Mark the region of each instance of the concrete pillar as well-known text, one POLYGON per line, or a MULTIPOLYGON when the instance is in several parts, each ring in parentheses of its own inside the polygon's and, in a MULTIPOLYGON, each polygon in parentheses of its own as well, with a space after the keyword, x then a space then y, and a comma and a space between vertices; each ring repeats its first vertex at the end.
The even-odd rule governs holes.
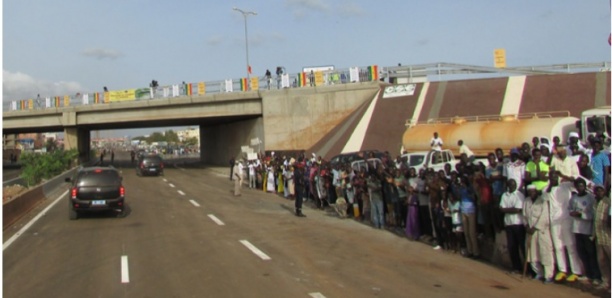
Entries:
POLYGON ((77 149, 79 153, 79 163, 84 163, 90 160, 90 131, 86 129, 82 128, 72 127, 65 127, 64 132, 64 149, 67 150, 73 149, 77 149))
MULTIPOLYGON (((212 126, 200 126, 200 157, 202 162, 206 164, 225 166, 229 166, 228 162, 233 156, 236 160, 245 157, 241 151, 241 146, 250 146, 250 139, 258 138, 264 142, 263 119, 260 117, 251 119, 212 126)), ((256 151, 260 148, 265 151, 265 143, 258 146, 251 146, 256 151)))

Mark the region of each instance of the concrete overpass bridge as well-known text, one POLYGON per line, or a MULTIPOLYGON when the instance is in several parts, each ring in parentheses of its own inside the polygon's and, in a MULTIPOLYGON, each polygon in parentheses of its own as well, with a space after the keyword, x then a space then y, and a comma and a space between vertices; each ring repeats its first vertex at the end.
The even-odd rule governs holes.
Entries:
POLYGON ((367 82, 307 88, 223 93, 198 96, 198 95, 159 99, 133 101, 113 102, 105 104, 83 105, 35 110, 3 111, 3 135, 11 134, 41 132, 64 132, 65 149, 78 149, 82 161, 89 158, 91 134, 93 130, 122 129, 173 126, 196 126, 200 127, 201 159, 205 163, 225 165, 231 156, 239 156, 241 146, 249 145, 251 139, 258 138, 263 141, 261 149, 272 150, 293 150, 308 149, 357 108, 365 102, 371 100, 380 89, 380 82, 367 82))

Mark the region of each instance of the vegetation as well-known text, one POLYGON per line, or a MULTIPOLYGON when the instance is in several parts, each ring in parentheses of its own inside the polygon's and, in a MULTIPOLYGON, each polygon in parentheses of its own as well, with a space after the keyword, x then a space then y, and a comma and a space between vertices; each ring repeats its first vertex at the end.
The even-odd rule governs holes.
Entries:
POLYGON ((31 153, 27 152, 22 154, 20 158, 23 170, 21 175, 28 187, 38 184, 44 179, 48 179, 58 175, 71 168, 78 156, 78 152, 75 148, 67 151, 61 150, 56 150, 43 154, 31 153))
POLYGON ((166 142, 170 144, 175 144, 179 143, 179 138, 177 133, 172 130, 168 130, 164 133, 159 132, 155 132, 148 136, 149 137, 140 136, 132 138, 132 140, 139 140, 143 141, 143 140, 150 144, 154 142, 166 142))

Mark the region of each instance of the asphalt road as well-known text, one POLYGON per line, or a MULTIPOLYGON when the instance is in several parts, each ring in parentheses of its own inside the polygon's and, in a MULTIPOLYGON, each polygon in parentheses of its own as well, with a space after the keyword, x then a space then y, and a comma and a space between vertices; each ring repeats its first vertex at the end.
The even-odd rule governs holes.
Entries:
POLYGON ((423 243, 410 241, 393 233, 374 229, 350 219, 343 220, 323 211, 305 208, 306 218, 295 217, 292 212, 293 203, 278 196, 244 188, 242 197, 231 196, 233 186, 225 172, 212 168, 167 168, 163 177, 137 177, 133 168, 124 168, 123 173, 129 212, 125 218, 117 218, 110 214, 89 215, 72 222, 68 218, 68 204, 65 196, 7 248, 6 241, 24 225, 25 221, 4 231, 3 270, 3 297, 346 297, 554 297, 593 297, 589 294, 561 285, 547 285, 509 275, 503 270, 486 263, 469 260, 453 254, 433 250, 423 243))

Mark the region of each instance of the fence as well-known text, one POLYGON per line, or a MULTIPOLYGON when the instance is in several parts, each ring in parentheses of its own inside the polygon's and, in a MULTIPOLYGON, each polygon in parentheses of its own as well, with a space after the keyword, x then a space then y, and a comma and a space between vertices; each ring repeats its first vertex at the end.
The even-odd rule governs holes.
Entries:
POLYGON ((4 103, 3 111, 33 110, 66 107, 79 105, 106 104, 112 102, 148 100, 163 98, 233 92, 243 92, 251 90, 266 90, 290 88, 297 88, 372 81, 379 80, 378 66, 374 66, 356 67, 345 69, 305 72, 294 74, 282 74, 269 77, 262 76, 250 78, 250 82, 245 78, 206 82, 184 83, 170 85, 121 90, 115 90, 71 95, 38 97, 34 99, 18 100, 4 103))

